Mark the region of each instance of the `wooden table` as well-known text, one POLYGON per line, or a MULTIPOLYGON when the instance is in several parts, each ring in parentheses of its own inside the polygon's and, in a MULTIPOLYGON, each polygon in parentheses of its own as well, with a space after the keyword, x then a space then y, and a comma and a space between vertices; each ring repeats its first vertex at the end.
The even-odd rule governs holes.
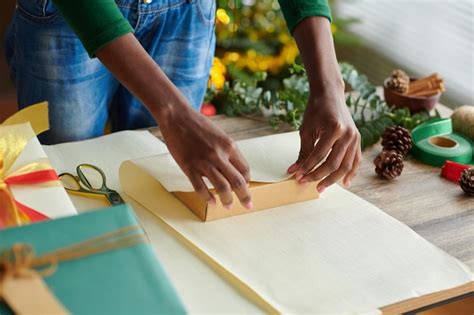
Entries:
MULTIPOLYGON (((363 151, 363 159, 358 173, 349 190, 380 208, 393 217, 404 223, 430 242, 467 264, 474 271, 474 198, 466 196, 458 185, 440 177, 440 168, 425 165, 410 157, 406 161, 402 175, 395 180, 389 181, 377 177, 374 170, 373 160, 382 149, 379 143, 363 151)), ((290 127, 285 127, 275 130, 264 119, 220 116, 216 116, 211 119, 235 140, 238 140, 291 131, 290 127)), ((438 105, 438 109, 443 116, 449 116, 451 110, 442 105, 438 105)), ((149 130, 156 136, 162 139, 161 131, 157 128, 153 128, 149 130)), ((295 160, 298 155, 295 151, 295 160)))

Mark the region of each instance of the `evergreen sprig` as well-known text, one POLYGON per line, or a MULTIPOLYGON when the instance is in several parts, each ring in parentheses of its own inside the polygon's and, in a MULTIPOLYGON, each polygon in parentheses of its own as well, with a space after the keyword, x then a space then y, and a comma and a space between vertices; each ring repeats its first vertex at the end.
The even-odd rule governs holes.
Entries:
MULTIPOLYGON (((216 99, 217 104, 224 114, 231 116, 239 116, 259 113, 269 118, 269 122, 276 128, 282 123, 288 124, 295 129, 300 128, 309 96, 309 85, 305 70, 301 65, 295 64, 290 69, 290 77, 283 79, 283 89, 273 92, 259 87, 259 82, 264 81, 266 77, 265 73, 260 73, 251 79, 246 81, 234 80, 231 85, 228 81, 216 99)), ((347 95, 346 103, 361 135, 363 149, 378 142, 386 128, 395 124, 401 125, 410 130, 433 117, 427 111, 413 114, 406 108, 401 109, 388 106, 386 102, 377 94, 377 88, 369 82, 367 76, 360 74, 351 64, 341 62, 340 67, 342 78, 354 90, 347 95)))

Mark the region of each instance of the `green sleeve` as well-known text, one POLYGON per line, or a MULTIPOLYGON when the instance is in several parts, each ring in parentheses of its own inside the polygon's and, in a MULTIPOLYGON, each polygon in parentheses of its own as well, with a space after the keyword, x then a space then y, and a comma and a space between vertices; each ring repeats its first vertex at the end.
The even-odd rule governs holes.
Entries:
POLYGON ((91 57, 95 57, 96 52, 108 43, 121 36, 134 31, 131 26, 121 13, 114 0, 52 0, 59 11, 77 35, 91 57))
POLYGON ((304 19, 308 17, 315 16, 323 16, 327 18, 331 21, 331 12, 327 0, 279 0, 280 6, 289 28, 290 32, 292 33, 297 25, 304 19))

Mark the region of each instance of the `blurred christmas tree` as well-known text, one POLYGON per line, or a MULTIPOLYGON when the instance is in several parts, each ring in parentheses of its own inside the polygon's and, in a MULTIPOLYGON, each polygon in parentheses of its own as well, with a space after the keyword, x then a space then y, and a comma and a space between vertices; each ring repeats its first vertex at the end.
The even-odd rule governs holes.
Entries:
MULTIPOLYGON (((214 87, 208 94, 207 101, 211 101, 213 93, 222 89, 226 81, 230 83, 236 79, 245 82, 254 81, 256 73, 263 72, 269 73, 265 80, 258 83, 269 90, 276 90, 282 87, 282 82, 284 78, 289 76, 288 68, 298 60, 299 53, 295 42, 289 33, 277 0, 217 0, 218 8, 216 15, 216 29, 217 41, 216 54, 211 72, 209 85, 214 87)), ((339 19, 333 9, 333 21, 331 27, 336 43, 353 44, 358 43, 358 39, 346 32, 347 27, 352 23, 356 23, 357 19, 339 19)), ((333 6, 335 0, 329 2, 333 6)))
MULTIPOLYGON (((230 116, 262 116, 276 127, 283 122, 297 130, 301 124, 309 95, 309 85, 305 70, 301 65, 297 45, 288 31, 277 0, 218 0, 218 9, 216 15, 216 28, 217 42, 216 53, 209 81, 209 87, 203 108, 205 114, 218 112, 230 116)), ((390 108, 377 93, 376 87, 369 82, 367 77, 359 72, 350 64, 340 63, 341 74, 347 85, 354 89, 355 95, 349 94, 345 101, 361 134, 363 148, 376 143, 387 126, 394 124, 402 125, 410 129, 432 117, 426 112, 413 114, 407 109, 390 108)), ((359 44, 359 40, 347 31, 350 25, 360 21, 352 18, 339 18, 335 9, 335 0, 330 1, 333 18, 331 28, 336 46, 347 48, 359 44)))

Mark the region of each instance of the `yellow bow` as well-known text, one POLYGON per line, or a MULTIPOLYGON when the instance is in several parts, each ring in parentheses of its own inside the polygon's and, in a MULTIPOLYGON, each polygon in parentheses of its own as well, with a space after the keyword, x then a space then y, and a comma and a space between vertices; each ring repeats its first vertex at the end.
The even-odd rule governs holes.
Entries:
MULTIPOLYGON (((24 175, 32 173, 38 175, 42 170, 47 172, 53 169, 47 162, 43 161, 34 162, 24 166, 14 172, 10 171, 12 166, 27 144, 37 134, 49 129, 48 116, 48 105, 46 101, 26 108, 18 112, 6 120, 0 126, 0 228, 6 226, 18 225, 30 222, 31 218, 27 213, 30 209, 25 207, 26 212, 21 210, 22 205, 16 202, 9 188, 9 182, 15 182, 21 184, 25 183, 24 175), (32 130, 21 125, 28 122, 31 124, 32 130)), ((52 178, 50 173, 49 180, 42 180, 38 179, 36 183, 47 182, 52 178)), ((36 181, 30 178, 26 181, 36 181)))

